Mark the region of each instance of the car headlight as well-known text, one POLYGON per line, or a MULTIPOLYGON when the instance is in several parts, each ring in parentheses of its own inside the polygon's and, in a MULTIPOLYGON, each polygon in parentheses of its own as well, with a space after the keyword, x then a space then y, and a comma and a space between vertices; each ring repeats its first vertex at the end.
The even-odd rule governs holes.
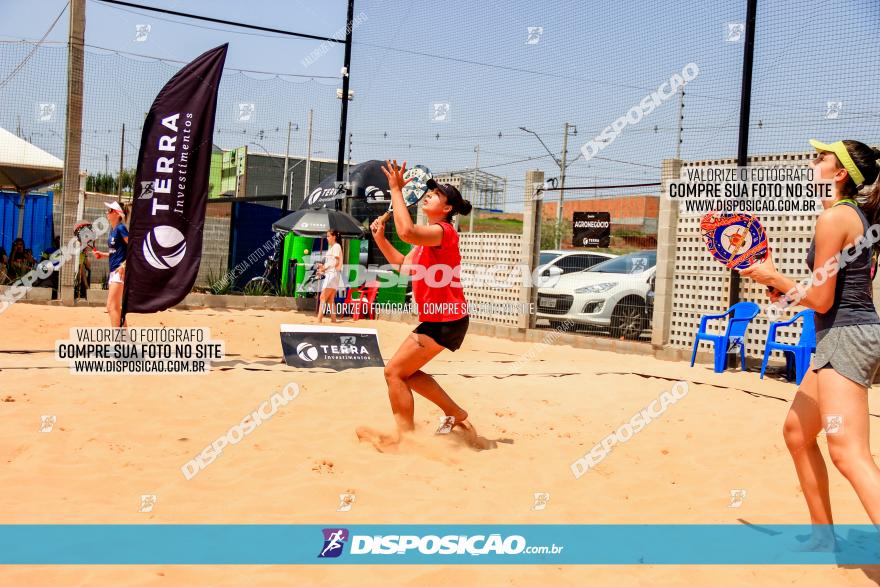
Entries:
POLYGON ((618 284, 609 282, 607 283, 601 283, 575 289, 574 293, 580 294, 589 293, 602 293, 611 289, 618 284))

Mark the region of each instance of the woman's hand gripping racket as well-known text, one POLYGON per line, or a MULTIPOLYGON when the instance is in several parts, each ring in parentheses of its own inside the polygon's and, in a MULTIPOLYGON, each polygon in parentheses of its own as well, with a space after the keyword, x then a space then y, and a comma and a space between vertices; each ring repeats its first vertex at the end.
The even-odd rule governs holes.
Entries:
MULTIPOLYGON (((710 212, 703 217, 700 225, 706 245, 715 260, 725 265, 729 269, 745 269, 770 257, 770 249, 764 228, 756 217, 749 214, 710 212)), ((768 293, 773 296, 778 294, 774 288, 768 286, 768 293)))
MULTIPOLYGON (((402 166, 398 166, 396 160, 386 162, 382 169, 388 179, 389 190, 401 189, 405 203, 408 208, 417 204, 431 188, 429 184, 433 182, 433 177, 428 167, 417 165, 407 171, 405 160, 402 166)), ((389 218, 393 211, 393 201, 386 212, 378 219, 384 224, 389 218)))

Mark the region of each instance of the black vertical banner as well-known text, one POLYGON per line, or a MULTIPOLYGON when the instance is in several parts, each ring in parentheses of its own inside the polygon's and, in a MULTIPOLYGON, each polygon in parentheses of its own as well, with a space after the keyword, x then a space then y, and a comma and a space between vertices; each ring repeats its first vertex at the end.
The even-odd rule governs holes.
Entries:
POLYGON ((202 235, 207 199, 214 124, 219 84, 229 44, 225 44, 203 54, 180 70, 159 92, 144 122, 134 188, 125 274, 123 305, 123 321, 126 312, 149 313, 160 311, 176 305, 189 293, 197 277, 202 251, 202 235))

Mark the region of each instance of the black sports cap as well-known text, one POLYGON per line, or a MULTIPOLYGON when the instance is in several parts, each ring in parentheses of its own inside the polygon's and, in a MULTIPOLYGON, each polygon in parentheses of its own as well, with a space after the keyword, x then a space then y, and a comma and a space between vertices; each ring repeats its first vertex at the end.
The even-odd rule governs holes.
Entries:
POLYGON ((452 206, 453 210, 453 214, 457 214, 461 213, 468 214, 472 206, 465 204, 465 201, 457 188, 451 184, 439 184, 432 178, 426 182, 427 187, 431 190, 435 189, 440 192, 446 197, 446 201, 448 205, 452 206))

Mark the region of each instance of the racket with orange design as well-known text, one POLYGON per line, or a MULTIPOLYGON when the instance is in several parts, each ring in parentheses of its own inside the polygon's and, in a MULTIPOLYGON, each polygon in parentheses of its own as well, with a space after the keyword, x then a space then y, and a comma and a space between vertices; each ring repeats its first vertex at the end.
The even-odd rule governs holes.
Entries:
POLYGON ((729 269, 745 269, 758 262, 762 261, 769 255, 770 249, 764 228, 755 216, 743 213, 729 213, 711 212, 702 218, 700 226, 705 243, 710 253, 715 260, 725 265, 729 269))
MULTIPOLYGON (((764 228, 756 217, 745 213, 732 213, 710 212, 702 218, 700 226, 706 246, 714 259, 729 269, 745 269, 767 258, 771 252, 764 228)), ((768 291, 772 292, 774 288, 768 287, 768 291)))

